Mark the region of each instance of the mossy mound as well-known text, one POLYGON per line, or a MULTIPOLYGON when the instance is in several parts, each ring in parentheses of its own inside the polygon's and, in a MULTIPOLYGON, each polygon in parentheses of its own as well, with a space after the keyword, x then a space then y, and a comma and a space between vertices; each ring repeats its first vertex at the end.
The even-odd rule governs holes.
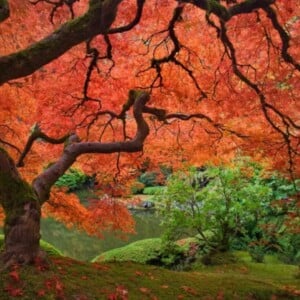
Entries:
POLYGON ((160 238, 154 238, 150 239, 146 239, 135 242, 132 243, 123 247, 118 248, 107 251, 101 254, 92 260, 92 262, 99 262, 120 261, 118 262, 125 261, 130 261, 145 264, 150 261, 156 259, 160 253, 162 246, 162 242, 160 238))

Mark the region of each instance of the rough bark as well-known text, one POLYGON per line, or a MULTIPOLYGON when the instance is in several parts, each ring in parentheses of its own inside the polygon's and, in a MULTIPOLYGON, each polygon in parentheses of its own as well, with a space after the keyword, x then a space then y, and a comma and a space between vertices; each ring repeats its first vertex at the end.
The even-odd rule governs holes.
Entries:
POLYGON ((265 8, 270 5, 275 3, 275 0, 246 0, 242 2, 236 4, 228 8, 221 4, 220 1, 214 0, 182 0, 182 2, 190 3, 196 6, 205 11, 209 14, 213 14, 215 15, 225 22, 230 20, 234 16, 241 14, 245 14, 250 13, 257 9, 261 8, 265 8))
POLYGON ((44 65, 45 65, 61 55, 76 45, 81 43, 99 34, 106 33, 115 19, 118 6, 121 0, 107 0, 103 1, 91 1, 90 8, 84 15, 67 22, 58 29, 48 36, 25 49, 7 56, 0 57, 0 85, 10 80, 26 76, 31 74, 44 65))
POLYGON ((8 2, 7 0, 0 0, 0 22, 4 21, 5 20, 9 17, 9 12, 10 14, 8 2))
POLYGON ((0 152, 0 202, 4 210, 6 217, 4 223, 4 233, 5 237, 4 246, 4 251, 1 256, 3 262, 5 266, 9 266, 15 263, 22 264, 27 264, 33 262, 40 252, 39 248, 40 232, 40 205, 37 196, 31 186, 22 179, 17 170, 13 161, 5 151, 1 149, 0 152))

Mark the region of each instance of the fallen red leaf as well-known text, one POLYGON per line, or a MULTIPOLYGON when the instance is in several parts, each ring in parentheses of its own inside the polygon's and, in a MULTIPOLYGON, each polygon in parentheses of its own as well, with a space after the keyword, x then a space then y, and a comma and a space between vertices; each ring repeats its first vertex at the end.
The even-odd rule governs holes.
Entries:
POLYGON ((49 290, 50 289, 52 289, 52 281, 49 279, 45 280, 44 283, 45 287, 49 290))
POLYGON ((216 300, 223 300, 224 298, 224 290, 223 292, 222 290, 218 292, 216 300))
POLYGON ((128 290, 123 286, 121 285, 116 287, 116 291, 121 297, 125 299, 126 297, 127 299, 128 294, 128 290))
POLYGON ((109 266, 103 265, 101 265, 97 263, 93 263, 93 267, 98 270, 101 270, 106 271, 110 269, 109 266))
POLYGON ((114 293, 110 294, 107 296, 107 298, 109 300, 117 300, 118 295, 114 293))
POLYGON ((34 264, 37 270, 42 272, 47 270, 49 269, 49 265, 46 261, 39 257, 35 258, 34 264))
POLYGON ((40 290, 37 292, 37 296, 40 297, 42 297, 46 295, 46 291, 44 290, 40 290))
POLYGON ((61 292, 63 289, 63 285, 60 281, 56 279, 55 287, 57 292, 61 292))
POLYGON ((12 270, 9 274, 10 278, 14 280, 13 281, 17 282, 20 281, 20 277, 18 272, 15 270, 13 272, 12 270))
POLYGON ((143 273, 139 271, 135 271, 135 275, 139 276, 143 276, 143 273))
POLYGON ((23 294, 23 292, 21 288, 16 288, 11 290, 10 289, 9 294, 14 297, 22 296, 23 294))
POLYGON ((143 293, 147 294, 150 293, 150 289, 145 287, 140 287, 139 290, 143 293))
POLYGON ((9 285, 4 289, 7 293, 8 292, 9 295, 13 297, 18 297, 23 295, 23 290, 20 288, 15 288, 14 286, 10 285, 9 285))
POLYGON ((186 286, 181 286, 182 289, 186 292, 193 295, 197 295, 197 291, 194 289, 190 287, 186 286))

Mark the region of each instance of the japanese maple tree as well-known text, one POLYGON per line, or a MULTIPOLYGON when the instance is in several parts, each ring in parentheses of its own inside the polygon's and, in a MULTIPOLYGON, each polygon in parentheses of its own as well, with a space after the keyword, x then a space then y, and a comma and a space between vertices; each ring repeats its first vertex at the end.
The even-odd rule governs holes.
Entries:
POLYGON ((54 184, 74 163, 87 172, 97 172, 100 181, 103 173, 125 179, 127 171, 142 161, 140 157, 143 151, 157 163, 163 162, 178 165, 184 161, 199 165, 207 161, 230 157, 236 149, 241 149, 259 159, 267 159, 272 167, 283 170, 293 176, 299 174, 300 121, 299 117, 300 51, 300 1, 270 0, 52 0, 0 0, 0 33, 1 39, 0 56, 0 139, 2 150, 0 154, 0 201, 6 217, 4 222, 5 244, 3 259, 6 264, 32 262, 39 254, 40 224, 41 210, 70 224, 79 226, 92 234, 99 234, 103 228, 133 230, 128 213, 109 199, 93 205, 93 210, 85 209, 74 197, 52 189, 54 184), (119 218, 112 212, 116 208, 119 213, 119 218))

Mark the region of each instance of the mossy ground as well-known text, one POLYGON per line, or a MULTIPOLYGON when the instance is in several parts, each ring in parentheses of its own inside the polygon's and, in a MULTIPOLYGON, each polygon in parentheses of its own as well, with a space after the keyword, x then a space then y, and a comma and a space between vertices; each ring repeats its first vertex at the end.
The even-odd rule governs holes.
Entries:
POLYGON ((177 272, 157 267, 129 262, 115 262, 99 264, 84 263, 67 258, 54 255, 49 256, 46 263, 38 263, 33 266, 28 266, 11 270, 0 270, 0 299, 15 299, 14 292, 21 299, 78 299, 82 300, 89 299, 173 299, 296 299, 300 298, 300 281, 295 277, 297 266, 284 265, 277 262, 268 261, 263 264, 251 263, 247 254, 239 253, 239 262, 234 264, 214 266, 210 267, 199 265, 191 272, 177 272))
MULTIPOLYGON (((300 299, 300 288, 299 267, 281 264, 275 257, 267 256, 264 264, 254 263, 246 252, 235 252, 236 262, 232 263, 224 258, 224 263, 214 266, 206 266, 197 262, 189 272, 180 272, 134 262, 123 261, 119 262, 115 261, 103 263, 85 263, 60 256, 58 250, 49 244, 42 241, 41 246, 47 252, 48 256, 45 262, 39 261, 32 266, 14 267, 10 270, 0 270, 0 299, 48 299, 85 300, 108 299, 120 300, 133 299, 171 299, 220 299, 300 299)), ((160 244, 158 239, 144 240, 144 246, 149 242, 152 246, 160 244)))

